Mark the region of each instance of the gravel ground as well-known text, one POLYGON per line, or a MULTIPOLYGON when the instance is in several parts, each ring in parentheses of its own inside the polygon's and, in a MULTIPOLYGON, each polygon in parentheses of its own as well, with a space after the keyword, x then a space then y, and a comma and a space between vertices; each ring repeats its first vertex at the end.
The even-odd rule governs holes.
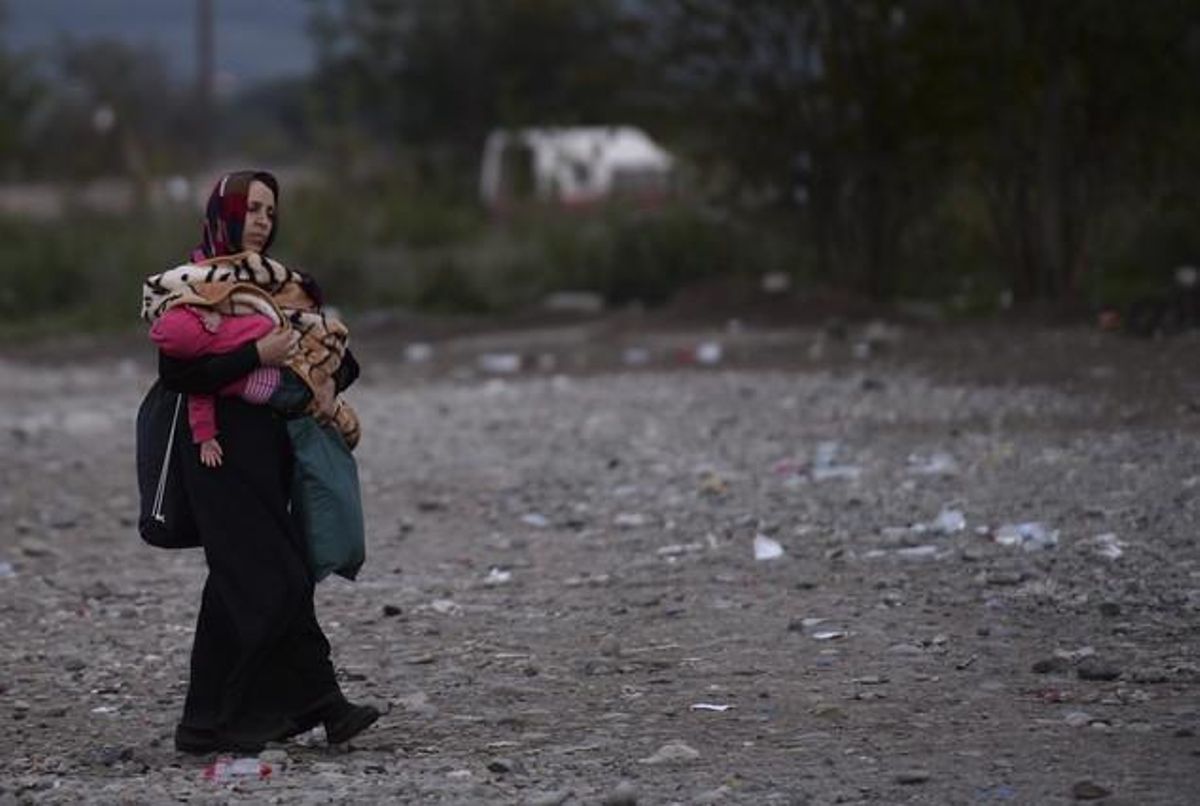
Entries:
POLYGON ((378 334, 361 346, 368 373, 350 395, 365 423, 359 458, 369 525, 368 563, 356 584, 335 578, 318 587, 318 606, 346 692, 391 710, 348 748, 326 748, 319 730, 209 780, 213 759, 180 756, 171 748, 204 569, 199 553, 154 551, 136 538, 132 453, 133 412, 151 377, 146 355, 97 354, 85 364, 0 360, 0 686, 8 728, 0 738, 0 803, 244 802, 922 804, 1024 803, 1193 804, 1200 785, 1200 548, 1200 422, 1195 339, 1146 344, 1080 331, 930 333, 875 326, 859 331, 616 332, 596 325, 441 341, 428 363, 404 363, 403 344, 378 334), (484 350, 518 350, 533 369, 496 376, 477 370, 484 350), (691 345, 716 338, 723 345, 719 363, 695 365, 691 345))

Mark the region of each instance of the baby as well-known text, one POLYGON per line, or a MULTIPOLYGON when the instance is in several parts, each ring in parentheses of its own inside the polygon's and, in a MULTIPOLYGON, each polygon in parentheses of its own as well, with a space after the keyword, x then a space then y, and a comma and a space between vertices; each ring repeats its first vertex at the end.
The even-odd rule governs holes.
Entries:
MULTIPOLYGON (((157 319, 150 330, 150 338, 169 357, 184 359, 231 352, 272 332, 276 327, 275 321, 263 314, 223 314, 212 308, 183 305, 171 309, 157 319)), ((225 386, 219 393, 224 396, 237 396, 252 404, 266 404, 285 414, 300 414, 313 396, 307 385, 289 369, 272 366, 258 367, 244 377, 225 386)), ((213 395, 188 394, 188 417, 194 441, 199 445, 201 463, 209 467, 221 466, 223 456, 215 415, 215 399, 213 395)))

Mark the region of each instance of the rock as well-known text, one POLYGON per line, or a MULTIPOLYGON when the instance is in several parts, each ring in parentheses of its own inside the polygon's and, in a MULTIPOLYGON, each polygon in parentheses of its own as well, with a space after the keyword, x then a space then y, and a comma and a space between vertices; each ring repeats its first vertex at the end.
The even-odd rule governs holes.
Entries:
POLYGON ((627 780, 622 780, 605 796, 602 802, 602 806, 636 806, 637 802, 637 794, 636 789, 633 783, 627 780))
POLYGON ((1063 674, 1069 671, 1070 665, 1069 660, 1055 656, 1035 661, 1030 670, 1036 674, 1063 674))
POLYGON ((620 642, 614 634, 607 634, 601 641, 598 648, 601 655, 608 657, 618 657, 621 653, 621 646, 620 642))
POLYGON ((831 703, 824 703, 817 706, 813 712, 815 716, 826 719, 839 720, 845 717, 845 710, 839 706, 831 703))
POLYGON ((272 748, 260 752, 258 756, 259 761, 263 763, 270 764, 277 767, 285 767, 289 761, 289 756, 287 750, 280 748, 272 748))
POLYGON ((113 591, 107 584, 102 581, 96 581, 82 588, 81 593, 85 598, 98 600, 105 599, 113 595, 113 591))
POLYGON ((1123 673, 1118 667, 1104 662, 1094 657, 1089 657, 1082 660, 1076 669, 1079 679, 1087 681, 1097 681, 1104 682, 1116 680, 1123 673))
POLYGON ((662 746, 653 755, 639 760, 645 764, 656 764, 679 763, 691 761, 701 757, 699 752, 681 741, 673 741, 662 746))
POLYGON ((382 612, 385 617, 394 617, 402 614, 402 608, 396 605, 390 604, 385 604, 382 608, 382 612))
POLYGON ((573 792, 568 789, 531 794, 524 802, 524 806, 561 806, 571 798, 573 792))
POLYGON ((988 586, 1007 587, 1020 585, 1025 579, 1025 575, 1019 572, 1007 571, 996 571, 985 574, 984 580, 988 586))
POLYGON ((76 658, 68 659, 64 664, 64 668, 66 671, 73 672, 80 671, 86 668, 87 664, 83 660, 76 658))
POLYGON ((520 762, 513 759, 503 757, 499 757, 494 759, 487 764, 487 769, 492 772, 500 774, 518 773, 519 774, 525 772, 524 767, 520 762))
POLYGON ((931 773, 923 769, 913 769, 899 772, 895 776, 894 780, 898 783, 904 785, 913 785, 927 783, 931 778, 931 773))
POLYGON ((733 790, 728 785, 722 785, 714 789, 701 793, 692 799, 690 803, 701 805, 714 804, 724 800, 733 790))
POLYGON ((26 556, 32 558, 45 558, 56 557, 57 553, 44 541, 31 538, 22 541, 19 545, 20 550, 26 556))
POLYGON ((1081 727, 1086 726, 1091 723, 1092 719, 1091 715, 1081 711, 1075 711, 1067 714, 1064 720, 1067 725, 1073 727, 1081 727))
POLYGON ((1084 780, 1076 783, 1072 788, 1072 795, 1075 800, 1098 800, 1109 796, 1111 791, 1088 780, 1084 780))
POLYGON ((1122 611, 1120 604, 1116 602, 1108 601, 1101 602, 1098 609, 1101 615, 1105 617, 1111 618, 1120 616, 1122 611))

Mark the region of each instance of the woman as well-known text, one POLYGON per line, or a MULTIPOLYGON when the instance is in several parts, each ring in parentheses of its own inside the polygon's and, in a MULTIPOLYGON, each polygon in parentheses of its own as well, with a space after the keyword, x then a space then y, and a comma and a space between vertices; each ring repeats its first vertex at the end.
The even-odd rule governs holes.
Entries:
MULTIPOLYGON (((313 600, 314 580, 306 562, 306 550, 289 510, 292 455, 285 420, 269 407, 222 395, 215 404, 222 435, 222 462, 214 467, 203 464, 193 439, 179 440, 181 477, 209 567, 192 650, 188 694, 174 740, 179 751, 201 753, 222 750, 255 752, 268 741, 281 740, 323 724, 330 744, 345 742, 371 725, 380 715, 374 707, 350 704, 340 691, 329 656, 330 647, 316 619, 313 600)), ((192 255, 193 262, 249 251, 265 256, 277 234, 278 182, 266 172, 235 172, 220 179, 209 200, 202 243, 192 255)), ((167 390, 208 396, 261 366, 282 366, 296 348, 297 334, 278 330, 232 352, 184 361, 159 353, 159 377, 167 390)), ((332 378, 339 393, 358 376, 358 365, 347 351, 332 378)), ((305 292, 319 304, 320 293, 309 277, 303 278, 305 292)))

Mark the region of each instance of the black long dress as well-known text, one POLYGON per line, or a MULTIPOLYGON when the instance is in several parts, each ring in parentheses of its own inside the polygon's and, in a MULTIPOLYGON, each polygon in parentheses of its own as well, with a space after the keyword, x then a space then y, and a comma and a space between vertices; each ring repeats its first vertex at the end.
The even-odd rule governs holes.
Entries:
MULTIPOLYGON (((336 681, 327 640, 316 619, 313 600, 314 582, 306 563, 303 541, 289 513, 292 453, 284 419, 266 406, 252 405, 233 397, 217 397, 216 414, 223 454, 220 467, 203 467, 189 431, 183 446, 182 478, 204 549, 208 569, 191 657, 189 687, 177 736, 198 737, 235 744, 252 744, 281 738, 317 724, 321 714, 346 702, 336 681)), ((234 353, 185 361, 159 355, 159 375, 166 388, 181 392, 210 394, 259 365, 257 351, 252 342, 234 353)), ((350 355, 336 379, 340 391, 357 377, 358 365, 350 355)))

